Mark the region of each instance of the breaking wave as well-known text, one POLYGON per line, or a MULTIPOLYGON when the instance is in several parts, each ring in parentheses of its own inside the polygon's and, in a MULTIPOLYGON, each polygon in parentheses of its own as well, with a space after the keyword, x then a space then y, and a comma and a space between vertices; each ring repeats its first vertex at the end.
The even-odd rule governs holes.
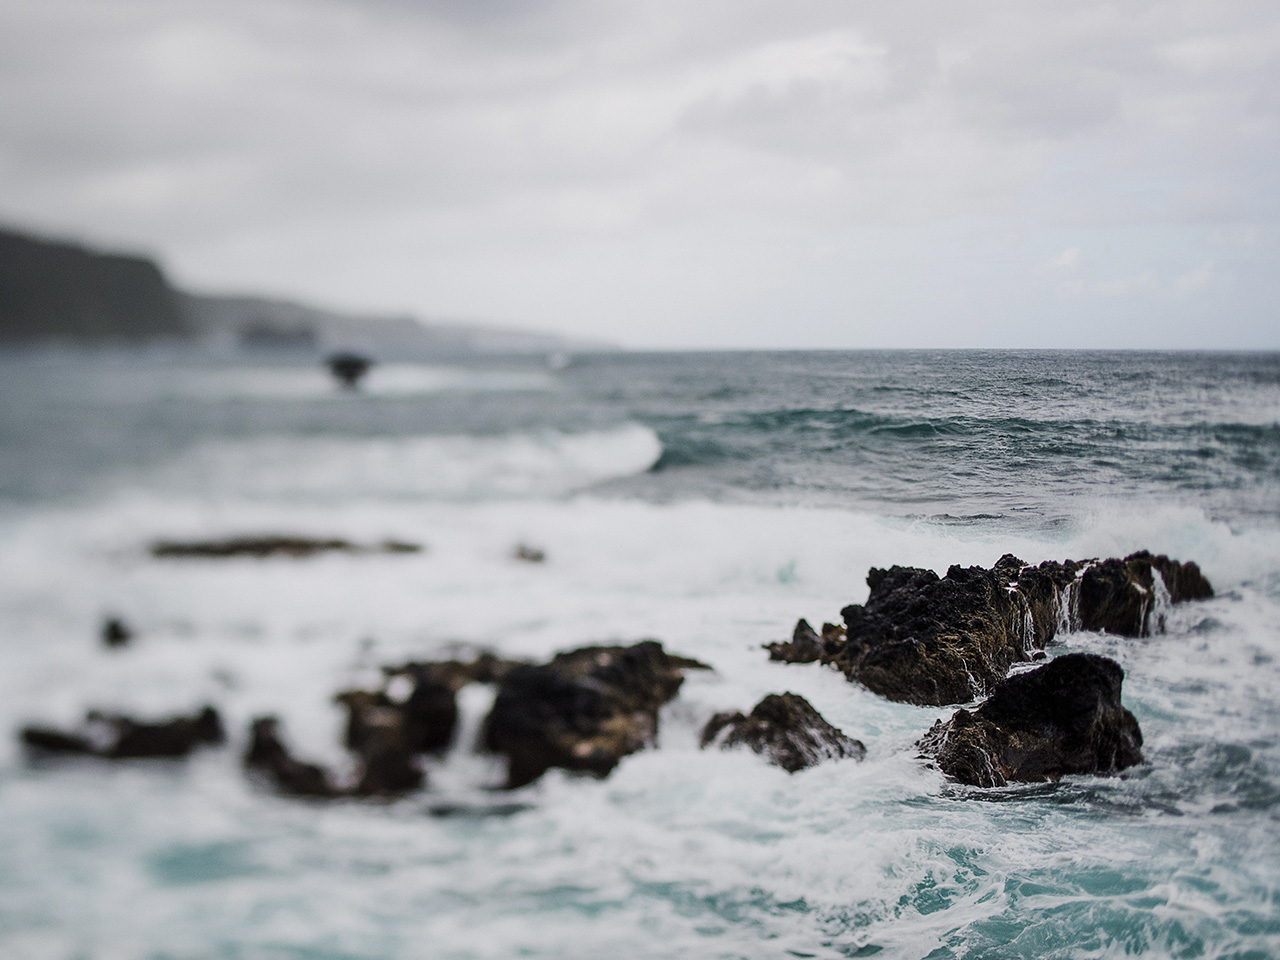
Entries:
POLYGON ((638 424, 629 423, 608 429, 572 433, 549 429, 492 436, 450 435, 407 438, 263 438, 234 442, 220 441, 201 445, 152 477, 143 478, 147 485, 158 482, 162 490, 196 491, 217 497, 333 499, 400 499, 479 500, 558 496, 585 489, 601 482, 642 473, 658 462, 663 448, 654 430, 638 424))

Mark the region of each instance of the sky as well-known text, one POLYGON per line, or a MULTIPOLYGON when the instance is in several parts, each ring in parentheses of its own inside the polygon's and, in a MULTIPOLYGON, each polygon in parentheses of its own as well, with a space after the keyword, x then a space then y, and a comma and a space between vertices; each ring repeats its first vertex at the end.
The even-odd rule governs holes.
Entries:
POLYGON ((837 0, 6 0, 0 3, 0 221, 45 234, 156 255, 176 284, 200 292, 256 292, 361 312, 491 322, 651 348, 1006 347, 1280 349, 1280 5, 1271 0, 853 2, 837 0))

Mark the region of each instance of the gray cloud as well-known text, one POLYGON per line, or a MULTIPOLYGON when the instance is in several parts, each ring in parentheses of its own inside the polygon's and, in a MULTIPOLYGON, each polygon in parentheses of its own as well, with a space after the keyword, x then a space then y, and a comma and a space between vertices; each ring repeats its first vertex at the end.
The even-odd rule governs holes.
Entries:
POLYGON ((182 280, 205 287, 253 287, 354 306, 491 317, 644 343, 828 346, 993 343, 1150 346, 1149 332, 1116 321, 1160 307, 1177 346, 1208 345, 1203 318, 1216 310, 1219 345, 1280 345, 1271 323, 1280 125, 1280 14, 1267 2, 1180 0, 1158 5, 1077 2, 1032 9, 1021 3, 911 2, 857 10, 834 0, 707 0, 703 3, 463 0, 115 0, 9 0, 0 11, 0 217, 160 251, 182 280), (1074 246, 1099 273, 1073 284, 1045 275, 1040 265, 1074 246))

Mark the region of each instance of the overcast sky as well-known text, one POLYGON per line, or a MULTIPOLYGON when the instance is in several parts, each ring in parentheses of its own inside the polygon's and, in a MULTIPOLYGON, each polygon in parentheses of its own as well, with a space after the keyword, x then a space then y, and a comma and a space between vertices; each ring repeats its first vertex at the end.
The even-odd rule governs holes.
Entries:
POLYGON ((785 0, 3 0, 0 4, 0 219, 19 226, 157 254, 175 281, 195 290, 265 292, 343 308, 490 321, 660 347, 878 347, 883 346, 1280 347, 1280 5, 1273 0, 1165 0, 1161 3, 785 0))

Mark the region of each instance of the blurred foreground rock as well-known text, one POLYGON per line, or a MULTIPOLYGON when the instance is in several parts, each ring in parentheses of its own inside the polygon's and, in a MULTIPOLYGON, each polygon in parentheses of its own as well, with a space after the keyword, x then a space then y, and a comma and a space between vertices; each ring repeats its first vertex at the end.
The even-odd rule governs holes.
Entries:
POLYGON ((109 759, 142 758, 176 758, 188 756, 197 746, 222 744, 226 739, 219 713, 212 707, 207 706, 195 714, 188 716, 177 716, 158 722, 140 721, 128 716, 90 711, 79 729, 70 732, 38 726, 25 726, 20 732, 20 738, 24 745, 36 751, 51 754, 89 755, 109 759))
POLYGON ((604 776, 611 772, 623 756, 638 751, 656 739, 659 708, 677 695, 687 669, 710 669, 699 661, 668 654, 657 641, 645 640, 630 646, 591 646, 559 654, 545 665, 515 667, 502 678, 492 711, 485 723, 484 743, 487 750, 507 756, 508 767, 507 787, 514 788, 531 783, 552 767, 604 776))
POLYGON ((237 536, 223 539, 183 541, 162 540, 151 543, 150 552, 156 558, 198 558, 219 559, 241 557, 257 557, 284 556, 294 558, 302 558, 325 552, 340 552, 356 554, 381 553, 418 553, 424 549, 421 544, 392 540, 388 540, 375 544, 361 544, 339 538, 316 538, 292 535, 269 534, 265 535, 237 536))
POLYGON ((744 745, 773 764, 793 773, 828 760, 848 758, 861 760, 865 755, 865 746, 828 723, 805 698, 790 692, 765 696, 748 715, 737 712, 715 714, 702 730, 701 746, 705 748, 716 742, 722 750, 744 745))

